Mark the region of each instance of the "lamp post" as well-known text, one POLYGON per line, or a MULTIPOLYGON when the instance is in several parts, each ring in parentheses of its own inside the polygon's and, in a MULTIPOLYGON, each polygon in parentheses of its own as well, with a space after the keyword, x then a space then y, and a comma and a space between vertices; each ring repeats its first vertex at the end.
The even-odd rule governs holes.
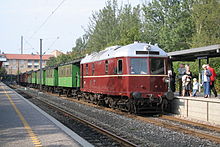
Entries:
POLYGON ((40 82, 39 80, 40 84, 40 91, 42 91, 42 40, 44 39, 40 39, 40 82))

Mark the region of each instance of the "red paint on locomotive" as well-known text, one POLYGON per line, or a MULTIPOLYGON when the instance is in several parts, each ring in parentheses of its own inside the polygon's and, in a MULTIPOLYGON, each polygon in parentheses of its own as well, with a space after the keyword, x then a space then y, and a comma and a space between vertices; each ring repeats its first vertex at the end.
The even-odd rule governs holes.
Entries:
MULTIPOLYGON (((168 89, 166 84, 163 79, 167 77, 167 57, 138 57, 136 56, 132 57, 128 56, 128 57, 122 55, 122 57, 116 57, 95 61, 90 61, 81 64, 81 68, 82 80, 81 91, 94 93, 110 95, 115 96, 126 96, 132 99, 134 91, 141 94, 141 98, 147 98, 152 97, 157 98, 165 95, 168 89), (157 64, 150 62, 156 62, 152 60, 157 60, 157 59, 161 60, 163 65, 162 72, 159 72, 159 74, 152 73, 152 66, 157 66, 157 64), (132 61, 137 64, 141 63, 139 64, 147 65, 143 72, 139 71, 136 73, 132 73, 132 61), (122 73, 120 68, 121 60, 122 62, 122 73)), ((139 67, 136 67, 136 70, 140 70, 139 67)))

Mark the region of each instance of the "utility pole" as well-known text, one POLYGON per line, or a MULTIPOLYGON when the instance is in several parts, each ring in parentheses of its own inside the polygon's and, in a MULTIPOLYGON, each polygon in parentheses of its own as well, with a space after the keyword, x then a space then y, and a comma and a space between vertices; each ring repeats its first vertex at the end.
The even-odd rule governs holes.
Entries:
POLYGON ((21 54, 23 54, 23 36, 21 36, 21 54))
POLYGON ((42 91, 42 39, 40 39, 40 91, 42 91))

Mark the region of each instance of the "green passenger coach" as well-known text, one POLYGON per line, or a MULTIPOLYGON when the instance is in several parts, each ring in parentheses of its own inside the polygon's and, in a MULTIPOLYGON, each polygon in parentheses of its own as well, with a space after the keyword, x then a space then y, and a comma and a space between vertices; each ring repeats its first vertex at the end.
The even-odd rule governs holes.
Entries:
POLYGON ((31 74, 31 82, 34 86, 36 83, 36 71, 33 71, 31 74))
POLYGON ((58 85, 58 68, 50 68, 46 70, 45 73, 45 84, 46 86, 50 86, 57 87, 58 85))
POLYGON ((28 82, 27 80, 29 86, 32 82, 32 72, 34 71, 30 71, 26 74, 28 74, 28 82))
POLYGON ((79 88, 80 86, 80 69, 78 65, 74 64, 66 64, 68 65, 59 66, 58 69, 58 86, 60 87, 75 88, 79 88))
MULTIPOLYGON (((40 75, 40 70, 37 70, 36 75, 36 83, 39 84, 40 84, 40 75)), ((42 69, 42 82, 41 80, 42 83, 41 84, 44 85, 45 85, 45 69, 42 69)))

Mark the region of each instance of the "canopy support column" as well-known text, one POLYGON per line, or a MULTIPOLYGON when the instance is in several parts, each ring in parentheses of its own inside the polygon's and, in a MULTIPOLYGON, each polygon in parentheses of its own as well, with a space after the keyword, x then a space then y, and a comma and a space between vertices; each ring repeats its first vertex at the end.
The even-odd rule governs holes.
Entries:
POLYGON ((201 71, 200 73, 201 69, 201 59, 199 59, 199 67, 198 65, 199 77, 198 76, 199 80, 198 78, 199 86, 199 92, 201 92, 201 84, 200 86, 201 82, 201 71))

